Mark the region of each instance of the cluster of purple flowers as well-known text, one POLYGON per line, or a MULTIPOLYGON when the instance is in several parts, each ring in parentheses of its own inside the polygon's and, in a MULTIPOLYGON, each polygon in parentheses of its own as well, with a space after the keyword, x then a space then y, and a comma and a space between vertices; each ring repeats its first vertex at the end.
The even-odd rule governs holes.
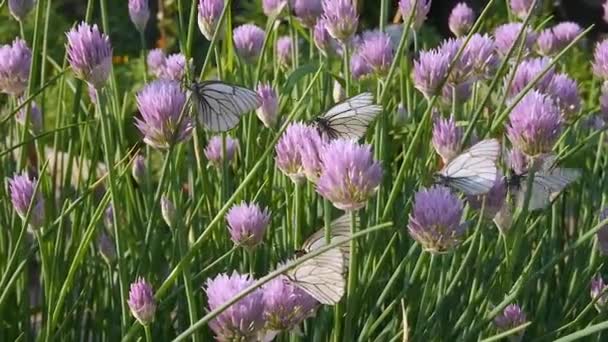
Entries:
POLYGON ((171 80, 181 82, 189 71, 192 69, 192 61, 187 61, 185 56, 183 54, 179 53, 172 54, 168 56, 160 49, 154 49, 149 52, 147 58, 148 71, 153 75, 160 79, 171 80))

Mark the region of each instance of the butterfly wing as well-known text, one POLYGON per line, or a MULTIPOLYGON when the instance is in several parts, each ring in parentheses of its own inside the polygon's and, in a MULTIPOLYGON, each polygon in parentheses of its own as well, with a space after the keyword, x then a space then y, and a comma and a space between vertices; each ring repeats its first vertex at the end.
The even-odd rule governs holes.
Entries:
POLYGON ((331 139, 341 138, 358 140, 364 136, 369 125, 382 110, 382 106, 374 104, 374 99, 372 93, 366 92, 345 100, 337 104, 331 108, 317 120, 322 123, 316 126, 325 133, 331 139))
POLYGON ((480 195, 488 192, 493 186, 496 180, 497 175, 496 160, 500 152, 500 145, 496 139, 488 139, 480 142, 475 145, 455 158, 442 169, 439 173, 440 177, 449 185, 463 192, 468 195, 480 195))
MULTIPOLYGON (((351 235, 351 215, 347 214, 332 221, 331 226, 331 238, 330 242, 333 243, 349 239, 351 235)), ((326 245, 325 234, 324 228, 320 228, 307 239, 303 244, 302 249, 307 252, 310 252, 321 247, 326 245)), ((342 252, 345 259, 345 266, 348 265, 350 258, 350 246, 347 242, 339 246, 339 248, 342 252)), ((359 220, 357 215, 357 225, 359 220)))
MULTIPOLYGON (((528 209, 532 211, 546 208, 567 186, 578 179, 581 175, 580 170, 576 169, 552 167, 550 168, 544 168, 534 175, 529 204, 528 209)), ((524 203, 527 188, 526 184, 522 184, 521 190, 518 195, 518 204, 521 208, 524 203)))
POLYGON ((339 302, 345 292, 344 257, 340 249, 331 249, 319 255, 304 262, 286 273, 287 278, 294 284, 309 294, 319 302, 326 305, 333 305, 339 302))
POLYGON ((218 81, 207 81, 200 84, 195 84, 193 96, 199 120, 204 124, 207 129, 216 132, 223 132, 233 129, 238 123, 241 116, 250 111, 257 109, 261 104, 261 100, 255 91, 245 88, 218 81))

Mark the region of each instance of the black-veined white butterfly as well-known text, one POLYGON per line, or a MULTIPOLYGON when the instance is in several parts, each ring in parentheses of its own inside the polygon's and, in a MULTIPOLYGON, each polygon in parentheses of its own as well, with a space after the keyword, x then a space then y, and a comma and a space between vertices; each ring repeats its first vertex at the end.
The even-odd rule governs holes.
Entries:
POLYGON ((371 93, 365 92, 345 100, 335 105, 323 114, 314 119, 317 128, 321 133, 326 135, 330 139, 336 139, 341 138, 358 140, 364 136, 369 125, 382 110, 382 106, 374 104, 374 99, 371 93))
POLYGON ((203 123, 206 128, 214 132, 224 132, 232 129, 238 124, 241 117, 246 113, 254 110, 261 106, 261 100, 255 91, 242 87, 233 85, 219 81, 206 81, 202 82, 194 82, 191 87, 192 95, 191 97, 197 113, 199 121, 203 123))
MULTIPOLYGON (((339 248, 331 249, 304 262, 286 273, 287 278, 295 285, 301 288, 322 304, 331 305, 338 303, 344 294, 345 288, 345 275, 349 258, 350 252, 347 242, 339 248)), ((350 237, 350 225, 351 221, 349 215, 345 215, 332 222, 331 243, 346 240, 350 237)), ((296 256, 300 257, 326 245, 325 239, 324 230, 320 229, 309 237, 304 243, 301 249, 296 252, 296 256)))
POLYGON ((500 153, 500 143, 495 139, 488 139, 479 142, 453 159, 440 171, 435 176, 439 179, 439 183, 445 184, 461 191, 468 195, 481 195, 487 193, 493 186, 496 180, 497 172, 496 161, 500 153))
MULTIPOLYGON (((528 210, 532 211, 546 208, 567 186, 578 179, 581 175, 580 169, 560 168, 556 166, 555 156, 549 156, 544 158, 538 170, 534 175, 528 206, 528 210)), ((507 181, 510 189, 517 191, 515 199, 518 207, 523 207, 527 191, 527 174, 513 174, 507 181)))

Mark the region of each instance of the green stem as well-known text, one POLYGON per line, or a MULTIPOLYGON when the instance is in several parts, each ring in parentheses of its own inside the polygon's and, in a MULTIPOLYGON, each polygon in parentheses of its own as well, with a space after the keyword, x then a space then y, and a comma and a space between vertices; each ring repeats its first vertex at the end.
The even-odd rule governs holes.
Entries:
POLYGON ((144 83, 148 83, 148 72, 147 59, 146 61, 147 56, 146 51, 145 36, 143 32, 140 33, 141 52, 141 56, 143 67, 143 75, 144 83))
POLYGON ((294 183, 294 195, 293 210, 294 214, 293 237, 293 242, 294 250, 298 250, 301 244, 302 228, 303 208, 302 204, 303 198, 302 199, 303 191, 303 185, 301 184, 294 183))
POLYGON ((146 342, 152 342, 152 338, 150 329, 149 325, 145 325, 144 328, 146 338, 146 342))
MULTIPOLYGON (((348 275, 347 294, 348 298, 347 305, 347 313, 344 337, 345 341, 353 341, 352 332, 353 322, 357 316, 357 306, 356 287, 358 284, 358 254, 356 241, 351 239, 350 244, 349 269, 348 275)), ((357 211, 351 211, 346 214, 351 216, 351 234, 354 235, 357 233, 357 211)))
POLYGON ((343 50, 344 62, 343 68, 345 83, 345 93, 346 99, 350 97, 351 82, 350 65, 350 53, 348 44, 343 44, 343 50))

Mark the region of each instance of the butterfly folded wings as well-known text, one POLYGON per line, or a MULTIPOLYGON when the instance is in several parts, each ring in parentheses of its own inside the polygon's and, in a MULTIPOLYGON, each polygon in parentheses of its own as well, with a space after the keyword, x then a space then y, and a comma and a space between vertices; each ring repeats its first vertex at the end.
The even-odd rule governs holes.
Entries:
POLYGON ((360 140, 366 133, 367 129, 370 124, 382 110, 382 106, 374 104, 374 99, 372 93, 366 92, 347 99, 335 105, 326 112, 314 119, 314 123, 320 132, 331 140, 340 138, 345 139, 360 140))

